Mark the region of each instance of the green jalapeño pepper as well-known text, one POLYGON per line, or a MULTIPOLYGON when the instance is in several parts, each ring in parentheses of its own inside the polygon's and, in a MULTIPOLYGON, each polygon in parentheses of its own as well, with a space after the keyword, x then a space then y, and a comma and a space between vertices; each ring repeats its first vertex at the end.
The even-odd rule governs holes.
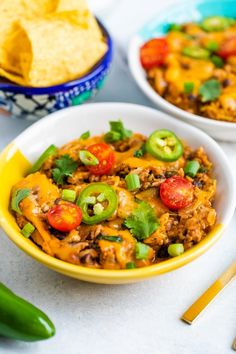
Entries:
POLYGON ((146 149, 148 153, 159 160, 167 162, 170 162, 175 161, 182 156, 183 152, 183 146, 181 142, 174 133, 168 130, 164 129, 160 130, 157 130, 152 133, 148 139, 146 143, 146 149))
POLYGON ((82 221, 86 224, 92 225, 100 222, 107 219, 113 214, 117 207, 118 203, 117 195, 116 194, 112 187, 104 183, 93 183, 83 189, 79 196, 77 201, 77 205, 81 208, 83 215, 82 221))
POLYGON ((52 337, 55 333, 55 328, 53 324, 47 316, 40 310, 25 300, 19 297, 1 283, 0 284, 0 335, 17 340, 28 341, 36 341, 46 339, 52 337))
POLYGON ((30 170, 29 173, 34 173, 38 171, 42 166, 47 159, 52 156, 56 155, 57 151, 57 147, 53 144, 49 146, 42 154, 33 165, 30 170))

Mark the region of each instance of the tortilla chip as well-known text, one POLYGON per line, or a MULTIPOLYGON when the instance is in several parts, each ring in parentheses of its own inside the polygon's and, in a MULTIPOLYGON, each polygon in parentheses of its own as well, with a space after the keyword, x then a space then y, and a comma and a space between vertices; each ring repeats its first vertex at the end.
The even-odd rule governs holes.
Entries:
POLYGON ((107 45, 104 40, 102 33, 95 19, 88 9, 87 4, 85 0, 40 0, 36 1, 28 0, 1 0, 0 9, 5 15, 4 21, 0 22, 0 29, 1 33, 0 42, 0 74, 5 77, 17 83, 24 85, 37 87, 54 85, 78 78, 88 71, 100 60, 107 50, 107 45))
POLYGON ((21 41, 23 49, 28 46, 27 41, 30 41, 31 55, 23 56, 22 50, 19 50, 18 54, 21 65, 23 76, 28 85, 33 86, 48 86, 72 80, 84 74, 98 62, 107 50, 107 46, 103 39, 102 34, 95 20, 89 12, 78 13, 77 11, 66 12, 50 15, 46 18, 42 18, 34 20, 25 20, 21 21, 21 26, 26 35, 21 41))
POLYGON ((43 16, 45 15, 53 12, 56 11, 58 4, 59 0, 39 0, 35 1, 29 0, 22 0, 23 4, 23 8, 24 7, 26 11, 26 15, 29 17, 43 16))
POLYGON ((8 79, 9 80, 20 85, 21 85, 25 86, 26 84, 26 83, 23 77, 14 73, 12 73, 1 68, 0 69, 0 76, 1 76, 8 79))
POLYGON ((57 6, 56 8, 56 12, 70 11, 73 10, 81 11, 88 10, 87 0, 58 0, 57 6))
POLYGON ((21 57, 26 54, 31 57, 31 51, 30 44, 28 40, 27 36, 23 29, 22 29, 17 22, 13 27, 12 31, 7 37, 5 41, 2 46, 3 51, 1 61, 1 66, 3 70, 9 71, 18 75, 21 75, 22 72, 21 57))

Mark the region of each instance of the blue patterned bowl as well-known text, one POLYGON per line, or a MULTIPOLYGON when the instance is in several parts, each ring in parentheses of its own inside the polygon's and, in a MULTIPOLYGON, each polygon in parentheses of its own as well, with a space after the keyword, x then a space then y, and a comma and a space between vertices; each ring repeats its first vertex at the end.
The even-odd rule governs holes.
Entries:
POLYGON ((5 80, 0 82, 0 112, 8 115, 12 115, 21 118, 31 120, 36 120, 43 117, 52 112, 71 106, 79 105, 93 97, 102 86, 109 71, 112 60, 113 45, 112 40, 108 32, 99 20, 98 22, 103 33, 103 34, 107 41, 108 49, 106 53, 103 57, 92 69, 89 73, 78 79, 54 86, 36 88, 32 87, 20 86, 9 81, 5 80))

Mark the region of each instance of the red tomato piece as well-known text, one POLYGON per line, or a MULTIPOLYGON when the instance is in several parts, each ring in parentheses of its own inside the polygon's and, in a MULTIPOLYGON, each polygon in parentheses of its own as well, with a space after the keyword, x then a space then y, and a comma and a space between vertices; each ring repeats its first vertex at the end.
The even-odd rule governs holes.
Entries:
POLYGON ((236 55, 236 36, 235 36, 233 37, 232 37, 223 42, 223 44, 221 46, 219 52, 218 50, 218 55, 225 59, 229 57, 229 56, 236 55))
POLYGON ((72 203, 64 201, 54 206, 49 210, 47 215, 48 221, 51 226, 57 230, 64 232, 68 232, 74 229, 80 225, 82 218, 82 212, 80 208, 76 205, 72 203))
POLYGON ((108 174, 113 166, 115 161, 115 154, 111 148, 107 144, 103 143, 97 143, 99 144, 95 144, 88 146, 87 150, 91 153, 99 160, 99 164, 95 166, 88 166, 89 171, 93 174, 98 176, 101 175, 108 174))
POLYGON ((157 66, 161 66, 164 62, 168 54, 168 44, 166 39, 164 38, 156 38, 150 40, 143 45, 140 50, 140 58, 142 66, 146 69, 150 69, 157 66))
POLYGON ((162 201, 169 209, 174 210, 178 210, 186 207, 192 203, 193 199, 193 186, 191 182, 185 178, 184 178, 180 176, 174 176, 165 180, 160 186, 160 196, 162 201))

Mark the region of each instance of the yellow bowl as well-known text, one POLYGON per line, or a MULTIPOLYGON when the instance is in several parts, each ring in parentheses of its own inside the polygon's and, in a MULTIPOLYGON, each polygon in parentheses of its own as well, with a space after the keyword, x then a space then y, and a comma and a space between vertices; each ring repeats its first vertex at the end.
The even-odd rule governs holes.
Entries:
POLYGON ((7 146, 0 156, 0 222, 7 235, 21 249, 35 259, 51 269, 71 277, 91 282, 110 284, 118 284, 135 282, 173 270, 190 262, 205 252, 217 241, 232 217, 234 210, 236 197, 233 177, 227 160, 223 152, 216 142, 204 133, 197 129, 174 119, 165 114, 143 106, 119 103, 102 103, 70 108, 55 113, 34 124, 7 146), (21 179, 37 156, 48 146, 52 143, 59 146, 64 143, 79 136, 84 131, 91 130, 92 134, 97 134, 108 129, 108 121, 122 118, 126 126, 135 131, 150 134, 154 129, 166 128, 174 131, 193 147, 204 146, 215 167, 215 174, 218 182, 215 206, 218 215, 217 226, 207 235, 205 239, 182 255, 148 267, 129 270, 108 270, 87 268, 68 263, 47 255, 30 240, 23 237, 15 220, 9 209, 9 199, 12 186, 21 179))

